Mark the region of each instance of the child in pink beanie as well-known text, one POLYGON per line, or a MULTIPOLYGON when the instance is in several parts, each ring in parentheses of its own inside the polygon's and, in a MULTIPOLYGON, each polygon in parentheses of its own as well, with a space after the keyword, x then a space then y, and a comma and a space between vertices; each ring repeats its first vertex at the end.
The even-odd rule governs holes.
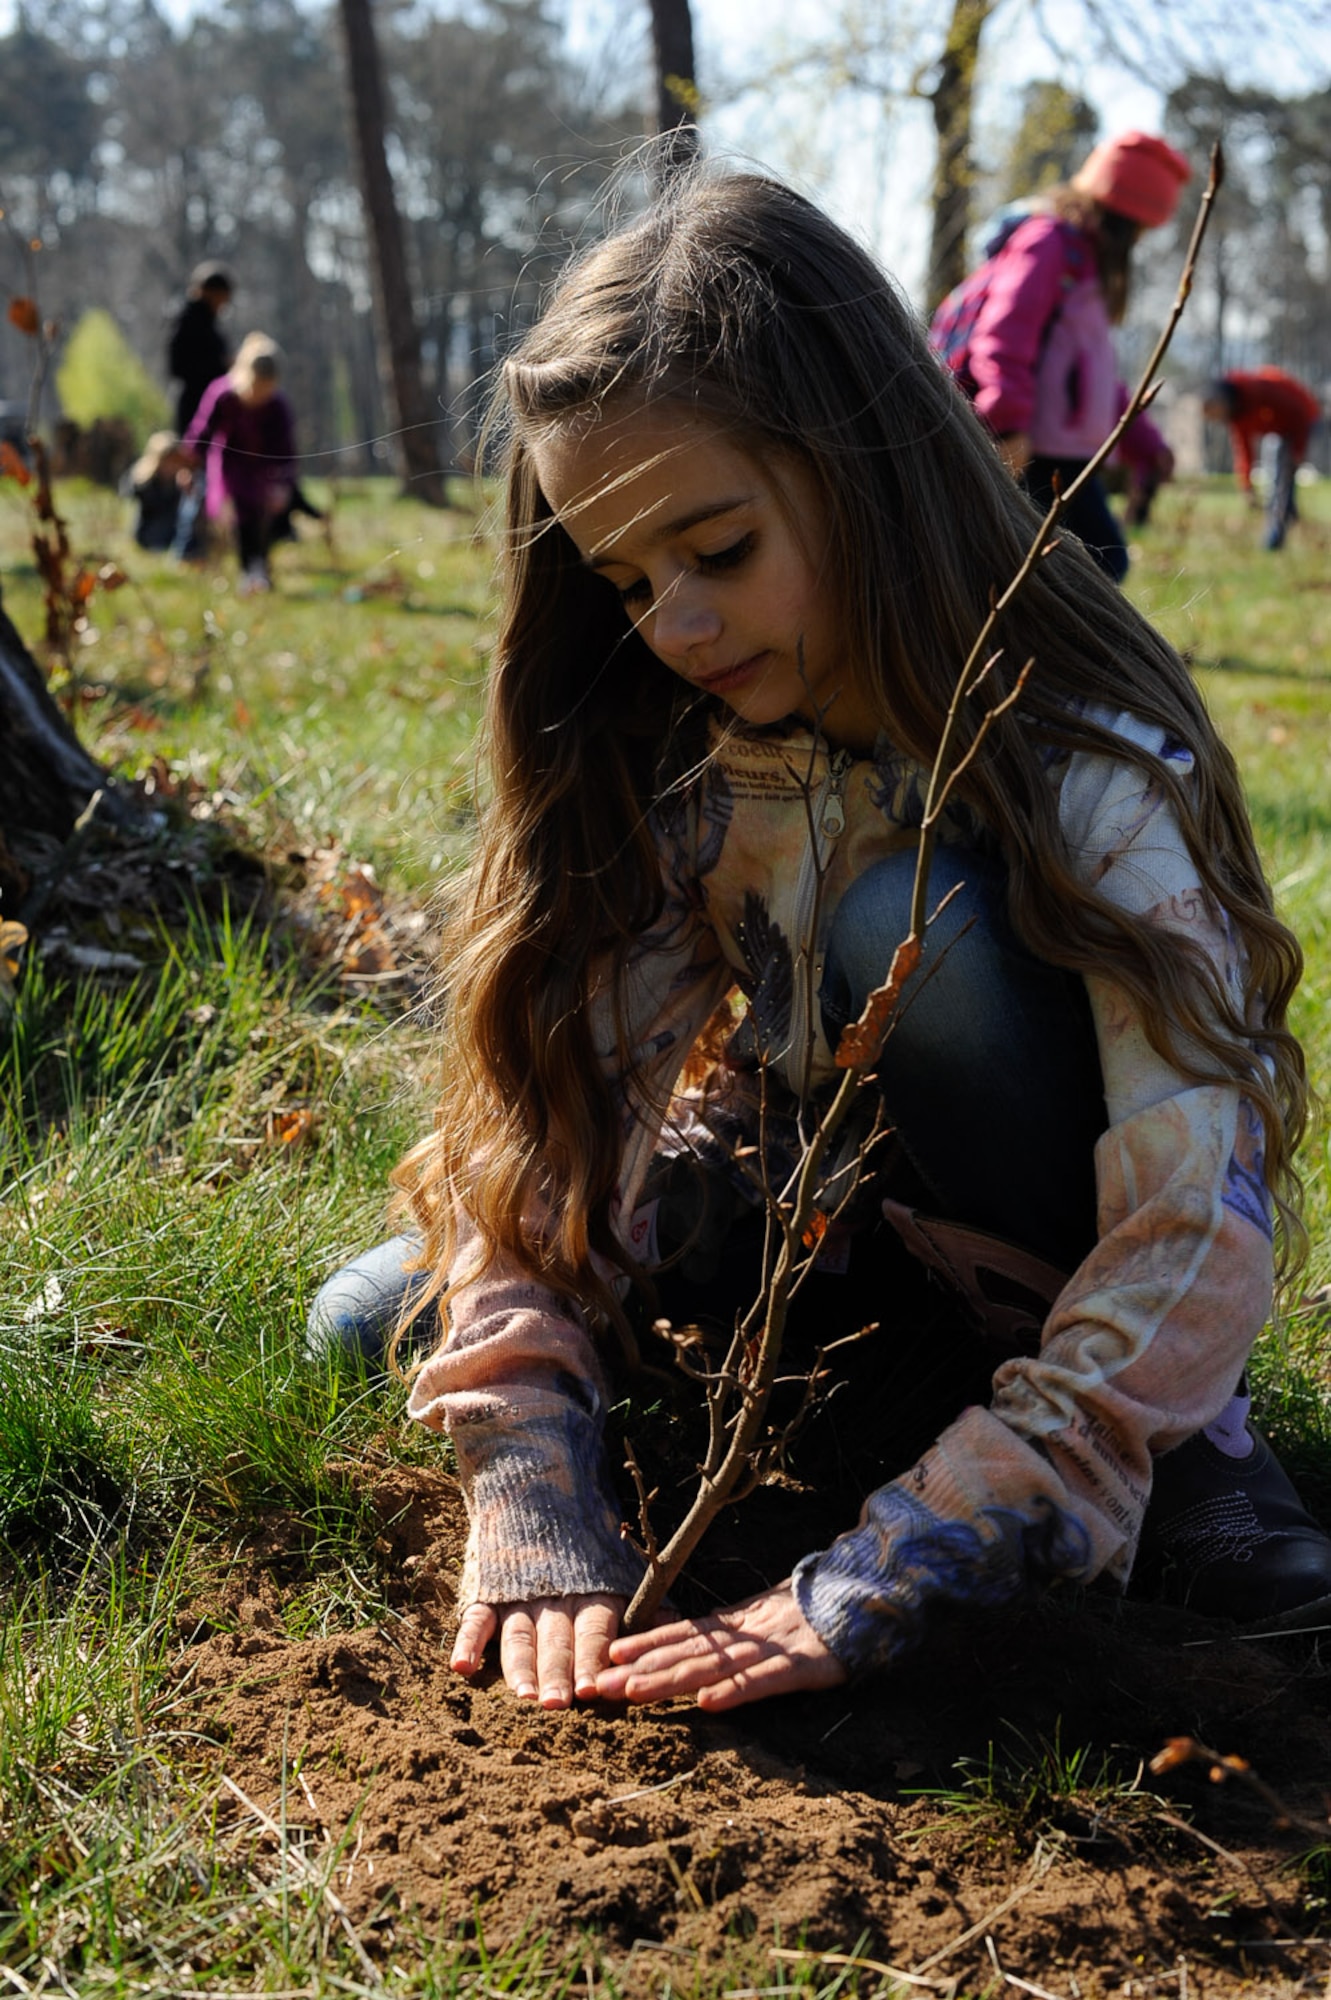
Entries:
MULTIPOLYGON (((956 318, 955 292, 934 317, 934 345, 945 353, 998 441, 1003 457, 1041 508, 1050 505, 1056 483, 1065 492, 1106 438, 1124 406, 1126 391, 1119 378, 1111 331, 1127 307, 1132 252, 1143 228, 1159 227, 1172 217, 1191 172, 1187 160, 1158 136, 1132 130, 1099 144, 1069 181, 1046 192, 992 250, 988 264, 965 283, 984 292, 967 341, 964 376, 938 330, 956 318)), ((1098 479, 1082 487, 1064 521, 1113 579, 1121 582, 1129 566, 1126 540, 1098 479)), ((1124 435, 1122 456, 1153 486, 1171 475, 1174 461, 1162 433, 1143 412, 1124 435)))
POLYGON ((1099 144, 1072 178, 1070 186, 1144 228, 1159 227, 1171 219, 1192 170, 1184 157, 1159 137, 1133 131, 1099 144))

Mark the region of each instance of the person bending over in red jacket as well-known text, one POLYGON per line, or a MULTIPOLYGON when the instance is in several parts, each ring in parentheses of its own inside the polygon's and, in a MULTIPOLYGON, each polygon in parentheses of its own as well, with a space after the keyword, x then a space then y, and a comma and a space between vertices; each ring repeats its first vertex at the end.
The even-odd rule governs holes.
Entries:
POLYGON ((1229 425, 1235 472, 1241 489, 1251 497, 1253 491, 1251 475, 1254 456, 1262 438, 1270 433, 1278 439, 1275 471, 1267 507, 1265 546, 1273 551, 1283 545, 1289 523, 1297 517, 1294 472, 1306 457, 1312 429, 1322 416, 1320 403, 1313 392, 1295 378, 1275 367, 1263 367, 1247 372, 1230 372, 1210 384, 1202 407, 1206 417, 1229 425))

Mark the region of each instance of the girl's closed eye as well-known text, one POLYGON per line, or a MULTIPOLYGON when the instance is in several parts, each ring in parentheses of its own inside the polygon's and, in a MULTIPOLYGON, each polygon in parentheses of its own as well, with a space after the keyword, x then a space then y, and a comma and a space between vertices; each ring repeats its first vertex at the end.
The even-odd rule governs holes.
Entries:
POLYGON ((737 568, 752 554, 757 537, 750 531, 722 549, 699 555, 696 566, 705 573, 722 572, 737 568))
MULTIPOLYGON (((725 573, 739 568, 753 552, 757 537, 750 531, 720 550, 699 553, 695 559, 695 567, 703 574, 725 573)), ((652 596, 651 587, 646 577, 640 577, 627 584, 615 586, 621 602, 627 606, 635 606, 648 602, 652 596)))

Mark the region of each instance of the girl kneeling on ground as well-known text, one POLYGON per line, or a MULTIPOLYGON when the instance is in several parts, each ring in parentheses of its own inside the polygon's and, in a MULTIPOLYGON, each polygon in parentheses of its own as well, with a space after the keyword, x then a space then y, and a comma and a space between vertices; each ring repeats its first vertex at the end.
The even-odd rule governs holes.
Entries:
POLYGON ((1234 767, 1181 660, 1075 544, 1058 547, 1000 619, 997 663, 970 706, 969 737, 1033 659, 1023 690, 986 732, 955 788, 931 871, 930 908, 953 889, 863 1101, 892 1133, 868 1152, 819 1274, 819 1337, 880 1322, 864 1356, 919 1358, 920 1327, 894 1308, 900 1242, 956 1278, 992 1346, 987 1406, 957 1403, 918 1462, 889 1465, 841 1534, 742 1604, 625 1639, 617 1628, 641 1571, 604 1452, 604 1413, 643 1285, 668 1319, 727 1318, 763 1258, 752 1150, 783 1183, 797 1123, 835 1084, 832 1052, 906 935, 924 786, 961 664, 1038 520, 881 270, 817 209, 772 180, 699 169, 569 270, 501 373, 508 495, 502 626, 491 670, 486 729, 491 788, 447 953, 447 1090, 433 1130, 398 1169, 413 1227, 325 1285, 311 1337, 375 1351, 403 1307, 442 1338, 414 1372, 410 1413, 452 1437, 471 1518, 453 1666, 474 1674, 492 1640, 512 1691, 555 1709, 575 1698, 692 1694, 712 1709, 889 1666, 956 1610, 985 1610, 1060 1581, 1128 1580, 1139 1550, 1193 1607, 1239 1618, 1288 1616, 1331 1593, 1331 1548, 1246 1420, 1243 1365, 1272 1304, 1274 1241, 1296 1246, 1294 1148, 1307 1104, 1302 1056, 1285 1022, 1301 954, 1272 909, 1234 767), (701 1101, 675 1095, 737 988, 750 1004, 701 1101))

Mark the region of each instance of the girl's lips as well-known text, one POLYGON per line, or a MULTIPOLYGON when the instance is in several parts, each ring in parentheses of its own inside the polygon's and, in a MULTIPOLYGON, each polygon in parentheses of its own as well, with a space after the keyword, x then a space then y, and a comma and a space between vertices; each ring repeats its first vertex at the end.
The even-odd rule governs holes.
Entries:
POLYGON ((769 657, 768 652, 764 651, 749 657, 713 675, 703 678, 695 684, 705 691, 723 694, 746 681, 762 666, 769 657))

